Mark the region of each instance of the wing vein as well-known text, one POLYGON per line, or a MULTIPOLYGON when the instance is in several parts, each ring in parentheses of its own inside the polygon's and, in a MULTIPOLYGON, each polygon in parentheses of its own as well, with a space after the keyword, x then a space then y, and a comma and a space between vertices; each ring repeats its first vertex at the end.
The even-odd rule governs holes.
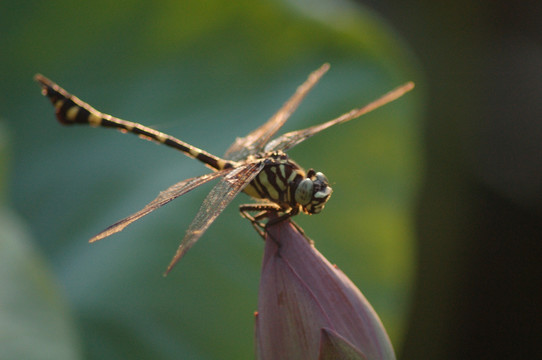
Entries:
POLYGON ((301 102, 309 92, 329 69, 329 64, 325 63, 318 69, 310 74, 305 82, 298 87, 296 91, 283 105, 268 121, 258 128, 242 138, 238 138, 232 146, 225 152, 225 157, 234 160, 246 159, 249 155, 257 153, 261 151, 265 145, 271 138, 285 123, 291 115, 297 108, 301 102))
POLYGON ((248 163, 236 168, 224 176, 221 180, 211 191, 204 200, 196 216, 190 225, 173 258, 168 266, 164 275, 167 275, 173 267, 184 255, 203 234, 213 222, 233 199, 244 189, 261 170, 265 164, 263 160, 258 162, 248 163))
POLYGON ((265 151, 273 151, 280 150, 285 151, 291 148, 312 136, 332 126, 343 123, 357 118, 382 106, 397 99, 414 88, 414 82, 408 82, 403 85, 391 91, 365 106, 361 108, 354 109, 334 119, 327 122, 304 129, 287 133, 269 142, 265 147, 265 151))
POLYGON ((161 207, 180 196, 218 177, 223 176, 235 169, 229 168, 224 170, 185 180, 175 184, 160 193, 154 200, 147 204, 144 208, 133 214, 117 222, 90 239, 89 242, 94 242, 100 240, 113 234, 122 231, 127 226, 135 221, 161 207))

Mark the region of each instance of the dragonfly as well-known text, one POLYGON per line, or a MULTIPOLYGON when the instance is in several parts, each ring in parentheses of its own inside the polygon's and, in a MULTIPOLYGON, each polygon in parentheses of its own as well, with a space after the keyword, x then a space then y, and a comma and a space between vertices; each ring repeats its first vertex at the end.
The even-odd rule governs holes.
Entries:
POLYGON ((41 86, 43 95, 47 96, 53 104, 58 121, 64 125, 80 124, 115 129, 176 149, 188 156, 196 159, 214 171, 208 174, 183 180, 160 192, 158 196, 139 211, 113 224, 89 240, 94 242, 121 231, 128 225, 192 190, 215 179, 220 179, 205 198, 166 270, 164 275, 168 274, 175 265, 198 240, 228 205, 242 191, 259 202, 240 206, 241 215, 250 220, 263 237, 266 226, 289 218, 299 213, 312 214, 320 213, 332 194, 332 189, 325 175, 312 169, 306 171, 287 156, 286 151, 311 137, 332 126, 348 122, 399 98, 414 87, 414 82, 407 82, 361 108, 356 108, 334 119, 305 129, 289 132, 271 140, 297 108, 308 93, 328 70, 330 65, 326 63, 309 75, 277 112, 265 123, 244 137, 237 138, 222 157, 218 157, 174 137, 141 124, 117 118, 99 111, 68 92, 41 74, 36 74, 35 79, 41 86))

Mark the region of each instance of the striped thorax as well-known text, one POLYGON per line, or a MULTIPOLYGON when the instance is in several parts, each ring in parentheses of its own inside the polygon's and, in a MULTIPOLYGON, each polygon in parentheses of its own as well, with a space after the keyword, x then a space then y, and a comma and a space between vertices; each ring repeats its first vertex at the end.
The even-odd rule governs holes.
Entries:
POLYGON ((299 165, 292 160, 282 151, 278 151, 261 155, 252 158, 255 160, 259 157, 265 158, 266 165, 261 171, 243 191, 255 199, 266 199, 275 203, 285 210, 300 210, 308 214, 314 214, 318 213, 323 209, 331 194, 332 190, 328 183, 327 179, 321 172, 316 173, 312 168, 306 173, 299 165))

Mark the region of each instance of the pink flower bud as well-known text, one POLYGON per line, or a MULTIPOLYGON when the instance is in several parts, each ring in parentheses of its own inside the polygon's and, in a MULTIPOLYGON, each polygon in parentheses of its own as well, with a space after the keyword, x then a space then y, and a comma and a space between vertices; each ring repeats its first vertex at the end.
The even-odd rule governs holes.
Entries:
POLYGON ((385 330, 376 313, 363 295, 344 273, 327 261, 298 229, 287 220, 268 227, 259 293, 258 311, 256 315, 256 348, 257 358, 261 360, 292 359, 395 359, 393 348, 385 330))

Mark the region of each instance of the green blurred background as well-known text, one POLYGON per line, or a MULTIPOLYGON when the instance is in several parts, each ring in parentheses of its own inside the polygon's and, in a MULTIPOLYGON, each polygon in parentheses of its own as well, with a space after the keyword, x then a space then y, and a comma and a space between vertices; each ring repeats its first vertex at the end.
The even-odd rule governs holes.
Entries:
POLYGON ((165 280, 161 275, 210 186, 197 189, 107 240, 89 246, 87 239, 115 221, 135 211, 172 183, 207 172, 205 167, 175 151, 106 129, 64 128, 55 121, 52 108, 31 79, 39 71, 103 112, 149 125, 221 156, 236 136, 243 136, 271 116, 312 70, 329 61, 332 68, 288 122, 284 132, 320 123, 365 103, 409 79, 418 87, 404 98, 358 120, 326 131, 288 152, 300 165, 324 171, 332 183, 334 194, 322 215, 295 218, 322 252, 358 285, 382 318, 400 359, 535 358, 541 331, 536 315, 541 301, 539 281, 542 253, 542 111, 539 99, 542 88, 541 6, 538 2, 478 1, 411 2, 387 1, 214 1, 114 2, 25 1, 0 3, 0 128, 0 359, 253 359, 253 312, 256 308, 262 241, 235 208, 249 199, 241 194, 165 280))

